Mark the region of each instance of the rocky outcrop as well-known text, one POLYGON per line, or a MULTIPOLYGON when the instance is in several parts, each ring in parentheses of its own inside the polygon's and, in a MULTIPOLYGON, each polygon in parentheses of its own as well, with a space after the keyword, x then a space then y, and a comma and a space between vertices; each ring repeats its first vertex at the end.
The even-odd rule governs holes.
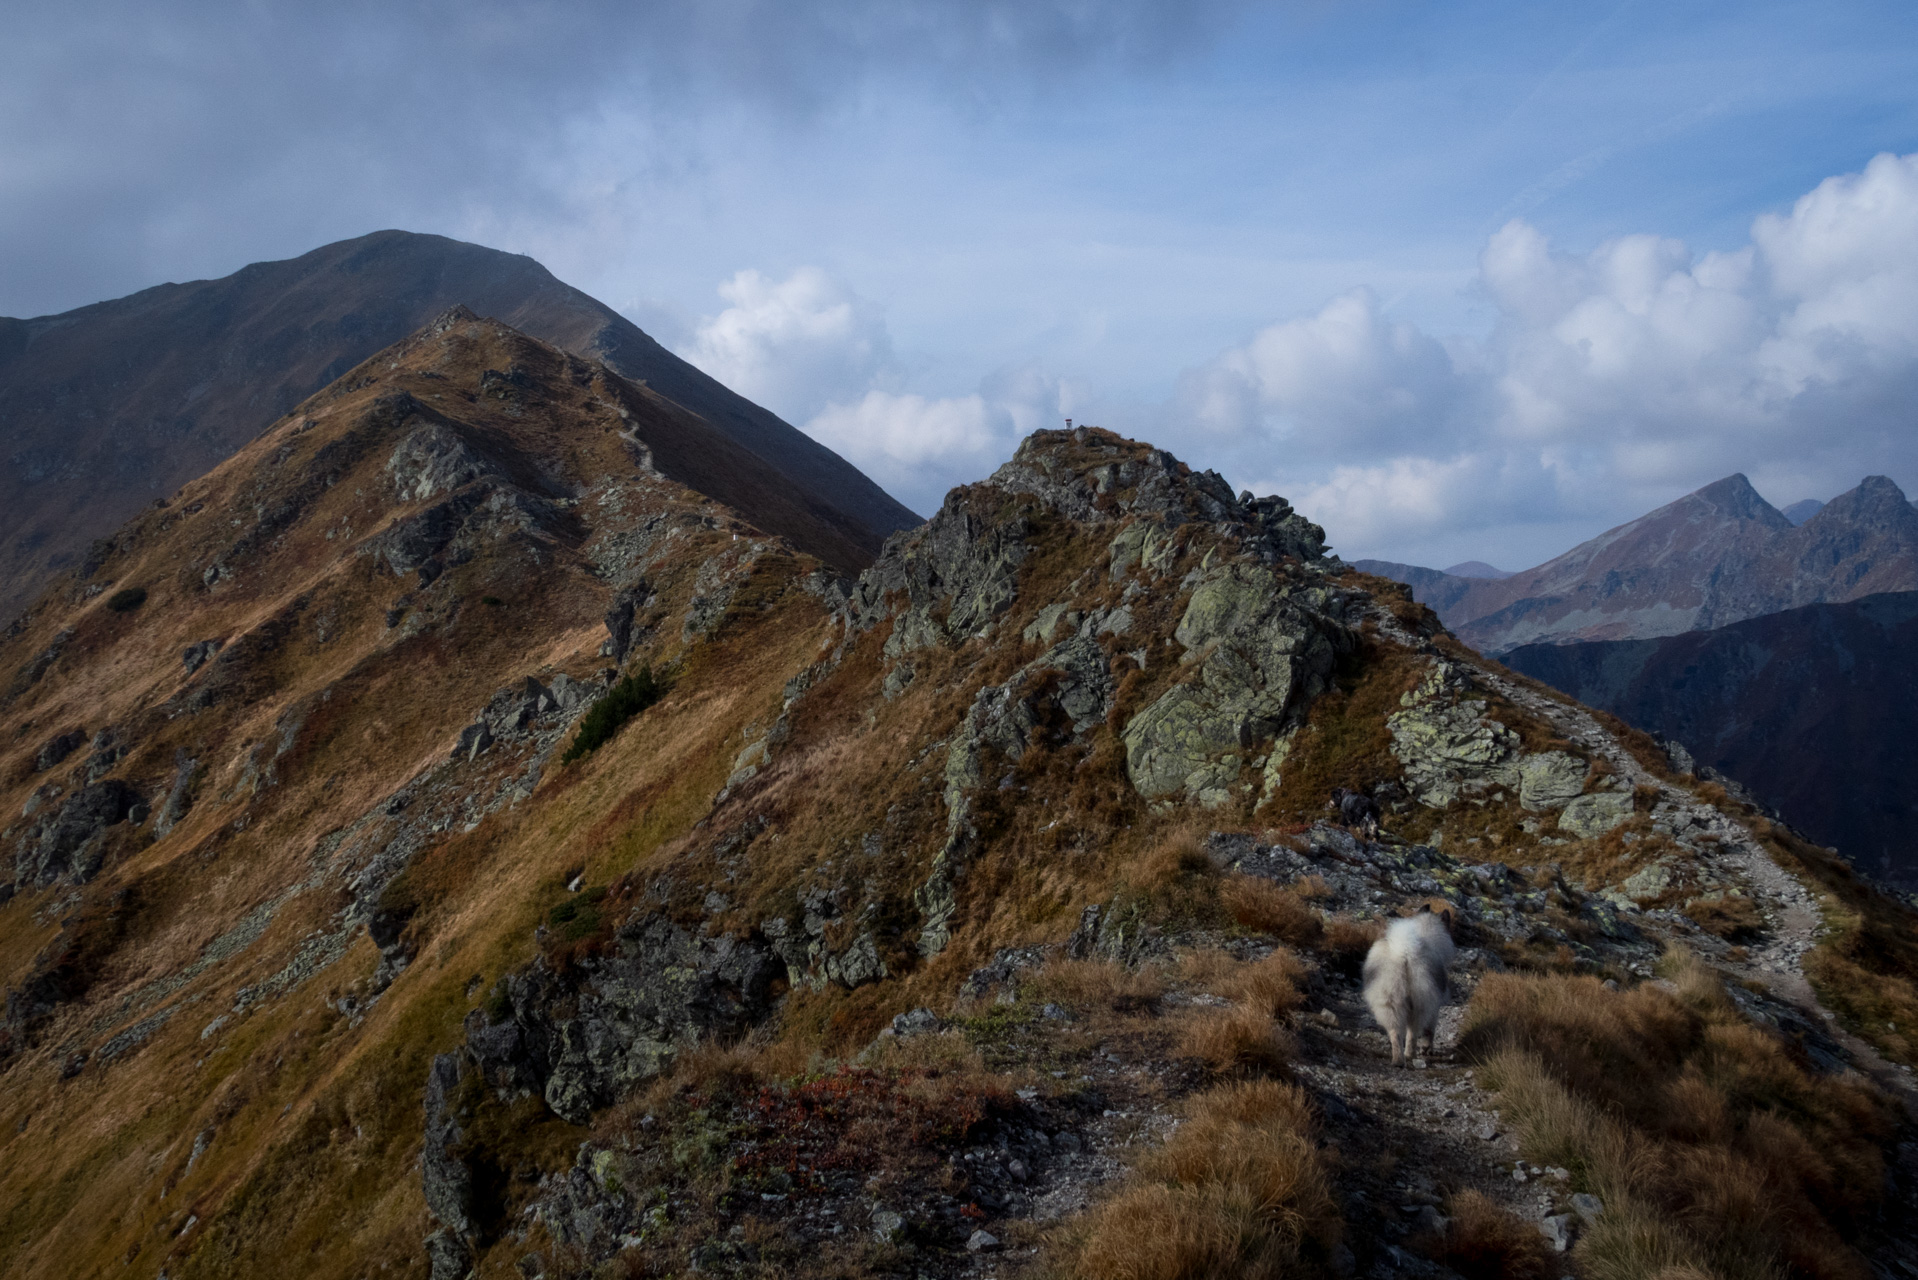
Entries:
POLYGON ((954 882, 976 838, 969 799, 1001 762, 1017 764, 1035 730, 1079 737, 1109 714, 1117 686, 1107 646, 1133 630, 1130 603, 1149 588, 1194 592, 1178 635, 1194 673, 1134 718, 1124 731, 1134 785, 1151 798, 1190 793, 1217 804, 1227 797, 1257 743, 1270 738, 1327 684, 1336 655, 1351 644, 1336 591, 1282 577, 1277 566, 1322 563, 1324 532, 1277 499, 1237 495, 1214 473, 1194 471, 1164 452, 1093 429, 1034 432, 987 482, 955 490, 925 527, 895 537, 850 593, 854 627, 866 631, 887 622, 885 696, 896 697, 915 680, 914 653, 989 635, 996 620, 1019 599, 1019 574, 1040 524, 1059 521, 1108 539, 1105 568, 1111 581, 1129 582, 1120 603, 1087 612, 1065 601, 1043 604, 1021 637, 1050 647, 1007 680, 978 690, 946 747, 946 837, 914 899, 923 921, 918 948, 930 956, 946 946, 956 905, 954 882), (1178 529, 1197 523, 1217 532, 1226 545, 1186 582, 1163 581, 1178 555, 1178 529))
POLYGON ((658 914, 648 914, 618 927, 607 953, 583 957, 563 975, 542 962, 505 980, 497 1019, 480 1012, 468 1020, 466 1054, 494 1088, 509 1092, 538 1092, 555 1113, 575 1123, 661 1071, 683 1049, 701 1037, 737 1035, 767 1014, 785 968, 763 936, 701 936, 658 914))
POLYGON ((34 768, 36 772, 44 772, 58 765, 88 739, 84 730, 76 729, 49 738, 35 755, 34 768))
POLYGON ((1505 725, 1487 715, 1488 704, 1484 699, 1462 696, 1470 687, 1465 672, 1453 664, 1438 660, 1417 688, 1401 697, 1403 709, 1387 719, 1394 754, 1404 767, 1408 786, 1419 803, 1438 808, 1447 807, 1463 793, 1480 792, 1493 785, 1520 786, 1521 776, 1512 763, 1519 752, 1520 737, 1505 725))
POLYGON ((426 1129, 420 1170, 427 1204, 440 1226, 425 1242, 433 1275, 464 1275, 471 1243, 485 1238, 501 1224, 486 1222, 475 1195, 476 1173, 455 1099, 470 1086, 510 1099, 534 1094, 569 1123, 585 1124, 595 1108, 610 1104, 668 1067, 678 1053, 707 1037, 734 1037, 768 1015, 785 969, 764 936, 701 935, 657 913, 643 913, 616 929, 609 947, 558 971, 543 959, 503 979, 488 1007, 467 1016, 464 1046, 434 1059, 425 1089, 426 1129))
POLYGON ((98 872, 105 855, 105 842, 108 829, 126 820, 143 802, 140 794, 122 780, 111 778, 89 784, 32 823, 15 845, 14 873, 18 884, 42 887, 61 879, 83 884, 98 872))
POLYGON ((1211 808, 1227 802, 1240 775, 1255 749, 1271 740, 1297 711, 1328 688, 1336 656, 1353 644, 1349 630, 1336 620, 1338 594, 1320 586, 1296 592, 1264 565, 1230 565, 1205 577, 1195 589, 1174 637, 1186 650, 1183 661, 1196 667, 1195 676, 1173 687, 1132 719, 1123 730, 1129 775, 1140 794, 1153 799, 1182 793, 1211 808))

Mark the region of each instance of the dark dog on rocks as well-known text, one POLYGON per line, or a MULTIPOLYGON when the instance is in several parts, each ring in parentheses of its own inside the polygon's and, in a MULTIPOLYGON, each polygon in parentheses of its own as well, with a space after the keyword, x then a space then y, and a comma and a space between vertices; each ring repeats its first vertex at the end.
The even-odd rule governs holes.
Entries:
POLYGON ((1368 795, 1342 788, 1333 789, 1328 807, 1335 807, 1339 811, 1341 824, 1368 839, 1377 838, 1381 814, 1378 804, 1368 795))

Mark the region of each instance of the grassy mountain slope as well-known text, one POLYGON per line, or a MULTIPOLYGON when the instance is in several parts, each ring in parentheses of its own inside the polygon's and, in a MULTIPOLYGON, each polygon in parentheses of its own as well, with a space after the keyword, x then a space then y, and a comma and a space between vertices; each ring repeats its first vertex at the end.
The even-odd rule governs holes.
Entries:
MULTIPOLYGON (((600 368, 457 315, 368 363, 122 535, 94 576, 46 597, 7 646, 6 779, 14 896, 0 911, 7 1008, 3 1265, 10 1275, 242 1276, 292 1264, 309 1276, 632 1275, 1336 1274, 1449 1265, 1462 1274, 1560 1275, 1541 1217, 1590 1274, 1849 1274, 1898 1252, 1912 1174, 1898 1162, 1903 1041, 1830 1028, 1804 975, 1855 996, 1860 973, 1912 988, 1911 913, 1667 763, 1650 741, 1474 656, 1398 588, 1328 562, 1317 527, 1146 445, 1094 430, 1042 432, 848 583, 720 503, 739 469, 692 470, 714 447, 667 407, 600 368), (1451 1010, 1424 1071, 1390 1068, 1358 994, 1358 964, 1385 917, 1426 902, 1455 913, 1467 1010, 1451 1010), (661 691, 578 760, 557 763, 613 671, 661 691), (1602 1049, 1656 1064, 1625 1112, 1579 1066, 1602 1049), (1384 810, 1378 839, 1327 822, 1332 787, 1365 790, 1384 810), (1757 1226, 1699 1227, 1727 1187, 1757 1226), (1570 1196, 1598 1191, 1611 1206, 1585 1227, 1570 1196), (1616 1127, 1546 1124, 1588 1106, 1616 1127), (179 655, 208 638, 224 644, 191 672, 179 655)), ((1884 1010, 1853 1000, 1842 1011, 1858 1031, 1884 1010)))

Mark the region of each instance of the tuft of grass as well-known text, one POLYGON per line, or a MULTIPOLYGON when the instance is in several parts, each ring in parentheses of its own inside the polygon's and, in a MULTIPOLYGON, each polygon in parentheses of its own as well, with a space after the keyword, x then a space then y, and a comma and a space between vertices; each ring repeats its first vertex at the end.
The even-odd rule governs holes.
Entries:
POLYGON ((1246 1278, 1325 1273, 1342 1230, 1327 1170, 1316 1146, 1316 1123, 1303 1091, 1271 1080, 1220 1085, 1191 1100, 1188 1118, 1115 1196, 1091 1214, 1062 1269, 1076 1280, 1185 1280, 1190 1277, 1246 1278))
POLYGON ((118 613, 130 612, 140 607, 148 599, 148 593, 145 588, 135 586, 120 590, 112 594, 106 602, 107 608, 118 613))
POLYGON ((1186 1023, 1177 1048, 1178 1056, 1202 1060, 1217 1073, 1282 1073, 1287 1067, 1296 1049, 1291 1037, 1268 1010, 1252 1003, 1242 1003, 1225 1010, 1209 1010, 1195 1014, 1186 1023))
POLYGON ((1696 899, 1684 906, 1684 913, 1705 931, 1728 941, 1741 943, 1753 940, 1764 931, 1765 922, 1756 904, 1749 897, 1725 895, 1696 899))
POLYGON ((573 741, 560 758, 562 765, 571 763, 603 745, 628 721, 655 703, 662 692, 648 665, 620 680, 588 710, 573 741))
POLYGON ((547 923, 558 935, 562 941, 573 942, 589 937, 598 932, 603 922, 601 905, 609 892, 605 886, 583 889, 579 894, 555 905, 548 912, 547 923))
POLYGON ((1195 841, 1189 838, 1174 838, 1153 844, 1126 864, 1122 876, 1129 886, 1142 893, 1151 894, 1177 890, 1195 878, 1208 876, 1213 870, 1211 861, 1195 841))
POLYGON ((1158 975, 1148 970, 1132 969, 1115 961, 1062 959, 1051 962, 1034 980, 1034 989, 1038 994, 1060 1000, 1073 1005, 1124 1014, 1154 1013, 1165 993, 1165 984, 1158 975))
POLYGON ((1266 878, 1234 874, 1220 885, 1220 901, 1233 920, 1242 927, 1255 932, 1274 936, 1293 946, 1309 947, 1319 943, 1325 929, 1319 915, 1296 890, 1281 887, 1266 878))
POLYGON ((1231 995, 1247 1006, 1278 1017, 1297 1009, 1305 1000, 1301 989, 1307 977, 1306 967, 1294 953, 1280 947, 1265 958, 1240 967, 1225 978, 1226 994, 1231 995))
POLYGON ((1522 1221, 1478 1190, 1465 1190, 1452 1197, 1446 1205, 1449 1222, 1442 1235, 1420 1242, 1422 1252, 1432 1260, 1444 1264, 1468 1280, 1552 1280, 1561 1270, 1555 1254, 1536 1225, 1522 1221))
POLYGON ((1332 966, 1342 972, 1357 974, 1371 945, 1382 935, 1383 925, 1377 921, 1361 921, 1347 915, 1341 914, 1324 919, 1323 932, 1316 948, 1332 966))
POLYGON ((1482 1065, 1480 1080, 1500 1093, 1502 1107, 1531 1157, 1563 1166, 1607 1204, 1604 1215, 1578 1247, 1583 1274, 1605 1280, 1654 1275, 1684 1267, 1720 1276, 1798 1275, 1836 1280, 1868 1274, 1845 1238, 1875 1207, 1884 1183, 1882 1143, 1892 1122, 1887 1102, 1856 1076, 1817 1076, 1801 1065, 1786 1042, 1743 1019, 1715 974, 1690 953, 1674 950, 1663 967, 1675 991, 1644 986, 1614 993, 1590 977, 1487 975, 1467 1011, 1460 1051, 1482 1065))

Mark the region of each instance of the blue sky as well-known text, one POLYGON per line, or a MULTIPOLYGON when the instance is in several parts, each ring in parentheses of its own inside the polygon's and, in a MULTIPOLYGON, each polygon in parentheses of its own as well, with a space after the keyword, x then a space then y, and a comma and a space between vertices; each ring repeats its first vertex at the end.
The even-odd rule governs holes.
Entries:
POLYGON ((529 4, 457 4, 17 7, 15 67, 0 91, 0 313, 41 314, 391 226, 454 235, 533 256, 850 457, 919 511, 1002 460, 1022 432, 1069 415, 1153 440, 1248 487, 1282 492, 1324 524, 1344 555, 1521 566, 1737 469, 1776 502, 1829 497, 1873 471, 1918 489, 1918 159, 1918 26, 1911 5, 1165 4, 1144 0, 947 4, 529 4))

